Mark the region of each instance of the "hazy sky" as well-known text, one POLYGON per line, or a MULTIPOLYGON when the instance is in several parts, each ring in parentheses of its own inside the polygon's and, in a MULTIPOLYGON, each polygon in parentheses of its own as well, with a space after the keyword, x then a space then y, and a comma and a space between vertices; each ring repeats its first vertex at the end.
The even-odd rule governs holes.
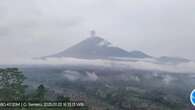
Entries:
POLYGON ((92 29, 96 30, 98 35, 112 42, 112 43, 129 51, 136 50, 140 50, 154 56, 161 56, 165 55, 172 56, 177 56, 195 59, 195 0, 0 0, 0 60, 12 59, 24 57, 27 58, 49 55, 63 50, 68 47, 88 37, 89 31, 92 29))

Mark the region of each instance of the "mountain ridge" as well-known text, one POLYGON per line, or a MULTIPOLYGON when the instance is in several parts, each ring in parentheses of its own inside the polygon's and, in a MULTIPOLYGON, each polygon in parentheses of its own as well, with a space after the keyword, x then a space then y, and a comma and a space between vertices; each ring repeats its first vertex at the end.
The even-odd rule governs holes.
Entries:
POLYGON ((127 59, 125 60, 132 59, 152 59, 156 60, 156 62, 163 64, 173 64, 186 63, 191 61, 185 58, 171 57, 167 56, 157 57, 151 56, 141 51, 136 50, 130 51, 130 52, 126 50, 116 46, 113 46, 112 43, 100 37, 94 35, 94 33, 92 33, 91 37, 88 38, 60 52, 47 56, 41 57, 42 59, 51 58, 56 57, 54 58, 70 57, 82 59, 105 59, 122 60, 127 59))

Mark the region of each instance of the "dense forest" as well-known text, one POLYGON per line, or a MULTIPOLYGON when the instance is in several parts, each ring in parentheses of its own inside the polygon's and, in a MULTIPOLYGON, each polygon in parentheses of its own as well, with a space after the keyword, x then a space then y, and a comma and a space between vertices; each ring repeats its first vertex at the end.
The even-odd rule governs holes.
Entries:
MULTIPOLYGON (((35 89, 31 91, 27 91, 28 89, 28 85, 26 85, 25 86, 24 81, 26 78, 18 68, 7 68, 5 69, 0 69, 0 102, 15 102, 19 101, 24 102, 38 102, 40 103, 46 101, 51 101, 51 100, 48 99, 52 99, 52 101, 59 101, 68 102, 70 101, 70 98, 62 95, 57 94, 54 92, 53 91, 52 97, 49 93, 49 89, 45 87, 45 86, 41 84, 35 89)), ((11 110, 9 109, 18 110, 28 110, 26 109, 35 110, 50 110, 48 109, 55 110, 63 110, 66 108, 53 108, 49 107, 39 108, 31 108, 23 107, 25 108, 20 107, 22 108, 2 108, 0 109, 7 110, 11 110)), ((69 108, 69 110, 76 109, 77 109, 79 108, 69 108)), ((80 108, 78 109, 80 110, 86 110, 86 108, 84 109, 80 108)))
MULTIPOLYGON (((69 101, 71 100, 76 101, 80 100, 85 102, 89 110, 188 110, 192 108, 190 104, 189 95, 195 84, 194 85, 195 79, 193 74, 179 74, 157 71, 152 71, 140 70, 132 69, 131 71, 127 70, 120 70, 93 68, 76 67, 52 66, 44 66, 40 67, 28 66, 29 67, 24 66, 16 68, 10 68, 0 69, 0 101, 16 101, 20 100, 31 101, 57 101, 69 101)), ((52 108, 52 110, 57 110, 60 108, 52 108)), ((40 109, 41 110, 45 110, 45 108, 40 109)), ((26 107, 21 110, 27 109, 26 107)), ((17 108, 19 110, 22 108, 17 108)), ((39 110, 37 107, 36 110, 39 110)))

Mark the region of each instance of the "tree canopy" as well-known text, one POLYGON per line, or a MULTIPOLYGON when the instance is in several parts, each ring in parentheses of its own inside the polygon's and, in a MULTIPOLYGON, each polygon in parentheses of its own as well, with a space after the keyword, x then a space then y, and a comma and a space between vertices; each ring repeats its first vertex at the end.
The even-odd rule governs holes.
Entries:
POLYGON ((0 69, 0 100, 5 101, 11 101, 18 100, 22 100, 22 99, 24 96, 26 85, 23 85, 23 83, 25 79, 24 75, 16 68, 7 68, 5 69, 0 69))

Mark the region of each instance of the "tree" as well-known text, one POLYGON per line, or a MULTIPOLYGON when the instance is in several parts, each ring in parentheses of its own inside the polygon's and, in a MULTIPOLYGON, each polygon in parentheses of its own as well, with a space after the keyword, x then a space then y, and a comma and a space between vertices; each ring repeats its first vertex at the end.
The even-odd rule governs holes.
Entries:
POLYGON ((46 97, 47 90, 44 85, 40 84, 42 85, 39 85, 35 93, 35 99, 39 101, 44 101, 46 97))
POLYGON ((25 79, 24 75, 16 68, 8 68, 4 69, 0 69, 0 100, 5 101, 11 101, 22 100, 23 96, 24 97, 26 85, 23 85, 23 83, 25 79))

